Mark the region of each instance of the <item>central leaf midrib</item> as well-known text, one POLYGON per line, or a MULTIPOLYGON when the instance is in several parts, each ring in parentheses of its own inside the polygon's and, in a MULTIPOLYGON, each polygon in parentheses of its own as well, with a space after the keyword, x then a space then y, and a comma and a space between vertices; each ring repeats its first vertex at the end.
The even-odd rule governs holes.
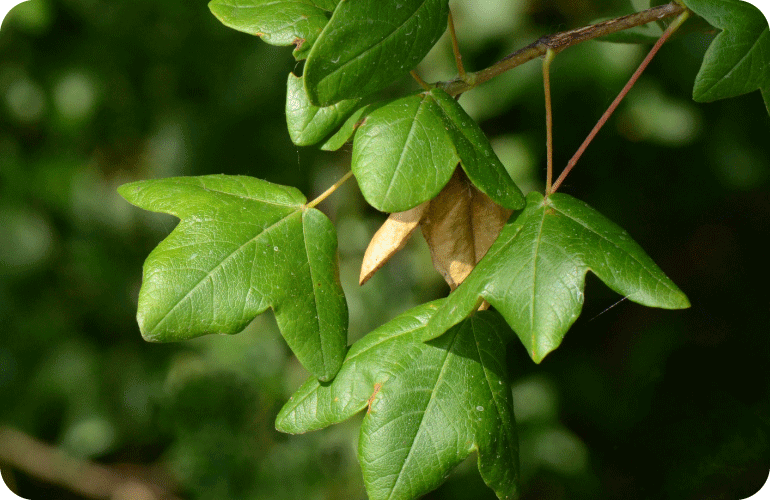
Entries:
POLYGON ((546 215, 546 207, 544 206, 539 209, 542 210, 540 226, 537 232, 537 236, 534 242, 535 244, 535 249, 533 253, 532 276, 532 280, 530 308, 530 319, 531 346, 533 358, 536 354, 535 349, 536 344, 535 319, 535 304, 537 295, 536 291, 537 283, 537 263, 541 241, 543 236, 543 231, 546 215))
POLYGON ((707 94, 713 90, 718 85, 725 81, 749 56, 759 44, 762 37, 770 31, 770 28, 764 28, 748 50, 746 52, 727 72, 724 72, 720 78, 714 79, 713 83, 704 90, 703 95, 707 94))
MULTIPOLYGON (((187 189, 199 189, 208 193, 232 197, 241 200, 247 200, 251 202, 256 202, 279 207, 300 209, 302 205, 306 200, 289 204, 272 201, 271 200, 236 194, 208 187, 202 184, 196 184, 170 180, 165 180, 165 184, 180 186, 187 189)), ((241 182, 241 185, 245 190, 246 186, 241 182)), ((154 210, 148 207, 147 210, 154 210)))

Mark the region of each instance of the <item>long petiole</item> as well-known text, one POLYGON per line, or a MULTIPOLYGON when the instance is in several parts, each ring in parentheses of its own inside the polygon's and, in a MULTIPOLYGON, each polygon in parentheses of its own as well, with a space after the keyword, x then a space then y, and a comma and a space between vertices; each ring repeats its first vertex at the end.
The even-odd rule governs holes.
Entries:
POLYGON ((416 71, 412 70, 410 73, 411 75, 424 90, 431 90, 432 87, 419 76, 416 71))
POLYGON ((663 34, 658 40, 619 94, 602 116, 584 141, 570 160, 562 173, 552 186, 551 193, 556 192, 565 179, 596 135, 607 121, 622 100, 633 86, 661 47, 667 40, 684 22, 690 16, 690 11, 683 11, 668 27, 663 34))
POLYGON ((546 131, 547 135, 546 139, 547 157, 547 173, 545 195, 546 197, 551 193, 551 189, 553 174, 553 141, 552 108, 550 82, 550 66, 555 56, 555 52, 549 48, 544 58, 542 70, 544 87, 546 115, 546 131))
POLYGON ((462 57, 460 53, 458 40, 457 39, 452 13, 450 9, 448 17, 448 27, 452 43, 452 46, 455 60, 458 71, 458 75, 461 80, 465 80, 466 74, 462 61, 462 57))
POLYGON ((342 178, 329 188, 323 193, 305 205, 305 208, 314 208, 332 194, 353 175, 352 170, 345 174, 342 178))

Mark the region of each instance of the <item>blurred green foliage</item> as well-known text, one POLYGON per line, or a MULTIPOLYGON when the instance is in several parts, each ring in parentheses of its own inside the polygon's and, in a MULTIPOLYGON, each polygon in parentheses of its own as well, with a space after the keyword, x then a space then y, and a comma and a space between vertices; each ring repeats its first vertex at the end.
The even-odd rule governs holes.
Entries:
MULTIPOLYGON (((284 101, 287 72, 301 70, 289 52, 221 26, 202 2, 131 0, 32 0, 13 10, 0 33, 0 421, 81 457, 109 464, 161 465, 173 478, 182 499, 328 499, 365 497, 355 456, 356 422, 300 437, 277 433, 272 423, 281 404, 307 375, 287 351, 270 316, 256 319, 243 333, 165 345, 143 343, 134 318, 142 261, 176 221, 129 207, 114 191, 119 184, 145 178, 222 173, 251 175, 317 195, 346 171, 351 148, 332 154, 293 146, 285 128, 284 101)), ((686 34, 667 44, 561 189, 584 200, 625 228, 688 295, 694 306, 686 312, 647 309, 620 299, 591 277, 584 312, 558 350, 536 367, 517 343, 508 352, 520 436, 524 499, 638 498, 731 499, 751 494, 763 483, 770 465, 770 403, 767 258, 762 242, 770 230, 770 123, 759 93, 706 105, 691 102, 692 82, 712 34, 686 34)), ((351 310, 350 343, 403 310, 447 293, 422 241, 417 238, 364 287, 357 286, 358 267, 367 242, 384 216, 366 207, 352 182, 320 206, 339 227, 342 280, 351 310)), ((466 68, 477 70, 544 34, 631 12, 631 4, 586 0, 458 0, 453 3, 466 68)), ((532 62, 476 89, 459 101, 483 126, 506 167, 524 190, 542 189, 545 169, 544 116, 539 63, 532 62)), ((564 165, 644 54, 643 47, 588 42, 559 54, 552 67, 556 166, 564 165)), ((430 499, 491 498, 472 464, 463 464, 430 499)), ((445 36, 418 69, 427 81, 453 77, 451 49, 445 36)), ((8 471, 20 494, 29 498, 79 498, 16 470, 8 471)), ((389 93, 415 87, 406 79, 389 93)))

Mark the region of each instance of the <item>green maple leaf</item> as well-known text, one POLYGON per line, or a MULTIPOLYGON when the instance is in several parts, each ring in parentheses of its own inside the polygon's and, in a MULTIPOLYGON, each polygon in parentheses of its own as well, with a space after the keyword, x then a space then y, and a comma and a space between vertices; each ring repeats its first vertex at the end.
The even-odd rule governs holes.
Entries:
POLYGON ((482 311, 454 327, 438 338, 425 343, 426 325, 441 302, 421 305, 405 313, 367 335, 351 347, 337 376, 331 383, 322 383, 310 378, 292 397, 277 416, 277 429, 284 432, 299 433, 322 428, 345 420, 368 407, 361 426, 358 452, 369 499, 406 500, 416 498, 439 486, 449 471, 475 450, 478 454, 478 465, 483 479, 501 499, 515 498, 518 490, 518 445, 513 414, 511 394, 504 361, 505 343, 510 337, 510 331, 496 312, 482 311))
POLYGON ((701 67, 696 77, 693 93, 694 101, 707 102, 737 96, 759 89, 766 89, 770 87, 770 33, 768 22, 757 8, 749 3, 737 0, 683 0, 687 7, 713 25, 723 30, 715 38, 706 53, 701 67))
POLYGON ((564 335, 580 314, 582 308, 585 276, 589 269, 610 287, 630 300, 647 306, 674 309, 690 307, 687 298, 625 231, 582 202, 564 194, 554 194, 545 199, 538 192, 527 195, 527 204, 524 210, 508 222, 494 244, 465 281, 454 291, 431 321, 429 327, 435 337, 474 312, 485 299, 501 313, 525 346, 534 361, 539 362, 560 344, 564 335))
POLYGON ((145 261, 137 317, 142 336, 149 341, 177 341, 212 333, 234 334, 242 330, 257 315, 272 307, 281 333, 302 364, 319 379, 329 380, 336 374, 344 356, 348 318, 346 301, 338 278, 335 228, 322 212, 304 207, 306 200, 299 190, 244 176, 211 175, 199 177, 184 177, 142 181, 121 186, 118 191, 129 202, 143 209, 175 215, 181 219, 177 227, 153 250, 145 261))

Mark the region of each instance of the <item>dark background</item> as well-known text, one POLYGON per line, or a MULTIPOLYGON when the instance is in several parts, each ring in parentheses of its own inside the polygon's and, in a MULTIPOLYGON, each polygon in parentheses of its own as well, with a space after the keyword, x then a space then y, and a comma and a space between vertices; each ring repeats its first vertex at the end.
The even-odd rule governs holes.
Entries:
MULTIPOLYGON (((100 479, 131 473, 137 481, 111 498, 158 499, 158 487, 187 499, 319 499, 366 498, 355 457, 357 420, 305 436, 283 436, 272 427, 276 412, 306 375, 285 346, 268 312, 235 337, 212 336, 177 344, 149 344, 141 340, 134 317, 143 259, 174 226, 175 219, 131 208, 114 190, 123 183, 146 178, 219 173, 246 174, 297 187, 310 196, 320 193, 349 168, 349 147, 331 154, 291 145, 284 122, 285 81, 290 70, 302 71, 287 48, 276 48, 220 25, 200 0, 32 0, 13 10, 0 32, 0 457, 4 480, 27 499, 96 498, 81 488, 95 481, 68 470, 53 449, 87 463, 105 465, 100 479), (15 455, 46 464, 48 472, 36 473, 15 455)), ((713 34, 684 34, 666 45, 560 190, 579 197, 628 230, 693 302, 691 310, 655 311, 623 300, 589 275, 584 312, 557 351, 535 366, 518 343, 508 346, 520 438, 524 499, 741 499, 757 491, 770 469, 770 301, 766 239, 770 231, 770 120, 758 93, 710 104, 693 103, 689 95, 703 54, 713 34)), ((352 182, 320 207, 336 222, 340 236, 341 273, 351 312, 351 342, 401 311, 447 292, 419 236, 362 289, 356 281, 365 245, 385 216, 366 207, 352 182)), ((592 0, 470 0, 452 2, 466 67, 475 71, 541 36, 632 11, 630 3, 592 0)), ((505 164, 525 191, 542 188, 544 176, 544 113, 539 62, 531 62, 465 95, 460 102, 479 120, 505 164)), ((552 68, 556 170, 564 165, 644 55, 645 47, 588 42, 559 54, 552 68)), ((472 457, 430 499, 493 498, 480 481, 472 457)), ((445 36, 418 70, 427 81, 453 77, 451 49, 445 36)), ((390 92, 411 89, 414 83, 406 78, 390 92)))

